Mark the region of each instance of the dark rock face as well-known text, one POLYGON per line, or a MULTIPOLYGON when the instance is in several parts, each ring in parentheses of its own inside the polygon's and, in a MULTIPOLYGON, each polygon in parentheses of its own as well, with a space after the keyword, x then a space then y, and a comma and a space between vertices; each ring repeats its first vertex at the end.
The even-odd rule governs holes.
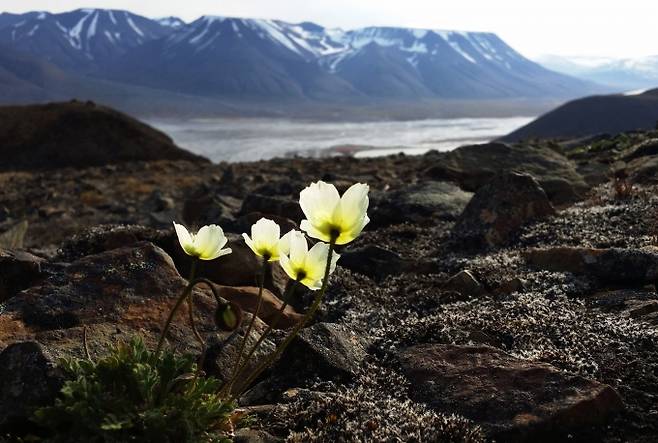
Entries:
POLYGON ((559 441, 575 430, 581 432, 605 422, 607 418, 622 408, 622 400, 610 386, 561 372, 549 365, 532 363, 514 358, 504 352, 488 346, 418 345, 407 349, 400 354, 403 370, 412 383, 412 394, 414 398, 441 410, 450 410, 476 420, 483 425, 491 437, 499 441, 559 441))
POLYGON ((59 259, 70 262, 88 255, 92 255, 118 248, 129 246, 142 241, 148 241, 157 245, 166 251, 172 251, 176 245, 177 240, 172 229, 160 230, 138 225, 101 225, 87 230, 64 242, 60 250, 59 259))
POLYGON ((436 218, 446 220, 453 220, 457 218, 472 197, 472 193, 464 191, 452 183, 427 181, 423 183, 408 186, 398 190, 376 195, 372 198, 371 221, 371 227, 383 226, 405 222, 426 222, 436 218))
POLYGON ((73 102, 41 105, 0 107, 0 155, 3 159, 0 170, 24 170, 47 169, 66 167, 85 167, 136 161, 171 160, 208 161, 176 146, 168 136, 135 119, 114 110, 91 103, 73 102))
POLYGON ((235 214, 239 211, 241 204, 240 200, 233 197, 220 195, 216 194, 214 189, 205 184, 194 192, 194 194, 185 201, 183 207, 183 219, 189 226, 200 226, 219 223, 224 225, 228 222, 233 221, 235 214))
POLYGON ((534 249, 525 253, 526 260, 530 265, 540 269, 556 272, 567 272, 590 275, 608 283, 623 283, 637 285, 657 283, 658 279, 658 250, 630 249, 615 248, 605 249, 570 247, 559 247, 544 249, 534 249))
POLYGON ((240 212, 242 216, 250 213, 255 212, 282 217, 298 222, 305 218, 300 206, 297 202, 290 199, 279 197, 256 194, 249 194, 244 200, 240 212))
POLYGON ((492 179, 495 175, 508 171, 518 171, 529 174, 536 178, 552 202, 559 204, 578 200, 588 187, 576 169, 574 163, 563 155, 548 147, 511 145, 498 142, 480 145, 464 146, 444 154, 436 163, 426 169, 425 176, 433 180, 443 180, 456 182, 464 190, 475 192, 492 179))
POLYGON ((362 248, 348 250, 341 254, 338 265, 359 273, 366 275, 376 280, 381 280, 390 275, 397 275, 408 271, 414 268, 414 261, 403 259, 399 254, 384 248, 373 245, 368 245, 362 248))
POLYGON ((0 249, 0 302, 7 300, 21 290, 29 287, 41 278, 41 265, 44 260, 29 253, 21 251, 13 251, 0 249))
POLYGON ((478 190, 459 218, 453 230, 453 236, 459 239, 465 246, 478 248, 499 246, 507 243, 521 226, 530 220, 555 214, 555 211, 544 191, 531 175, 513 172, 500 174, 478 190))
POLYGON ((39 343, 31 341, 13 343, 0 353, 0 416, 0 435, 4 432, 18 432, 29 429, 31 425, 27 420, 37 408, 52 402, 62 386, 64 378, 62 373, 57 369, 53 360, 49 354, 39 343))
POLYGON ((277 375, 294 380, 309 378, 313 375, 317 375, 324 380, 353 378, 366 356, 364 340, 345 326, 331 323, 318 323, 301 331, 299 336, 295 338, 283 354, 274 370, 277 375))

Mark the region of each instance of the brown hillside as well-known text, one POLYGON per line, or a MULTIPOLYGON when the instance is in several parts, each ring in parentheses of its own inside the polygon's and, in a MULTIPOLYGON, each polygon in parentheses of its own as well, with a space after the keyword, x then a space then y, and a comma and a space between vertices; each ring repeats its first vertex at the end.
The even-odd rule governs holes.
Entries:
POLYGON ((165 134, 133 118, 112 109, 89 102, 85 103, 74 101, 66 103, 52 103, 43 105, 13 106, 0 107, 0 170, 23 170, 97 166, 132 161, 177 160, 206 161, 206 159, 181 149, 165 134))

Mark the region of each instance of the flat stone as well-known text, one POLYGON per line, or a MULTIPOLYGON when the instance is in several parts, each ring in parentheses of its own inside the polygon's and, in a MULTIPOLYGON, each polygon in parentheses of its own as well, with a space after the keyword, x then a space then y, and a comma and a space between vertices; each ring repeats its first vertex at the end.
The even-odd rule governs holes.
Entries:
POLYGON ((399 354, 403 373, 410 379, 412 399, 426 403, 440 411, 460 414, 483 426, 489 437, 498 441, 544 441, 548 442, 561 441, 574 432, 591 432, 602 426, 608 418, 623 407, 621 398, 610 386, 578 376, 564 373, 547 364, 529 362, 515 358, 500 350, 489 346, 464 346, 440 344, 429 344, 410 347, 399 354))
POLYGON ((624 283, 636 286, 658 282, 658 249, 593 248, 571 247, 548 248, 532 249, 524 253, 525 260, 529 265, 538 269, 556 272, 567 272, 588 275, 595 277, 602 281, 610 283, 624 283))

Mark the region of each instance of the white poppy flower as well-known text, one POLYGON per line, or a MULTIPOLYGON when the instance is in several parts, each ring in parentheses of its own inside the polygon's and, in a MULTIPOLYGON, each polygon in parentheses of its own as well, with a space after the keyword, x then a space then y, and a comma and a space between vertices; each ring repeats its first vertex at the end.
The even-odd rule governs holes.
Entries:
POLYGON ((190 233, 185 226, 173 222, 179 242, 186 254, 204 260, 213 260, 224 255, 230 254, 233 250, 224 247, 228 241, 221 227, 216 225, 212 225, 204 226, 195 234, 190 233))
POLYGON ((300 227, 311 237, 330 242, 333 238, 338 245, 349 243, 357 237, 369 221, 367 211, 369 203, 368 194, 369 188, 367 184, 358 183, 351 186, 341 197, 334 185, 319 181, 300 191, 300 205, 307 219, 301 221, 300 227))
MULTIPOLYGON (((298 280, 313 291, 321 288, 325 272, 329 249, 329 245, 325 243, 317 243, 309 250, 306 238, 303 233, 296 231, 291 231, 288 238, 289 242, 289 254, 280 254, 280 262, 281 266, 290 278, 294 280, 298 280)), ((336 263, 340 256, 333 252, 330 270, 330 275, 335 269, 336 263)))
POLYGON ((242 234, 246 244, 257 255, 266 259, 271 262, 279 260, 280 253, 287 253, 289 244, 287 234, 280 238, 280 228, 278 224, 272 220, 265 218, 260 218, 251 228, 251 237, 245 233, 242 234))

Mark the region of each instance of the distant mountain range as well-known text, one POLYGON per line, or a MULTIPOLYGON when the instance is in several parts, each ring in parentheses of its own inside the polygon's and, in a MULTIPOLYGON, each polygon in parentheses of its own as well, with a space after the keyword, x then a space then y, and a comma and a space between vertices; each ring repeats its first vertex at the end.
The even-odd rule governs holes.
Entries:
POLYGON ((621 90, 625 89, 629 90, 645 88, 654 88, 658 86, 658 55, 635 58, 625 58, 617 59, 609 57, 568 57, 553 55, 545 55, 537 58, 538 62, 552 70, 614 87, 621 90))
POLYGON ((621 132, 633 130, 649 130, 658 127, 658 88, 641 93, 592 96, 571 101, 543 115, 521 128, 502 138, 503 141, 519 141, 537 138, 549 138, 564 139, 603 134, 615 134, 621 132))
MULTIPOLYGON (((522 56, 494 34, 381 27, 370 27, 347 31, 326 28, 309 22, 294 24, 278 21, 204 16, 188 25, 176 17, 150 19, 125 11, 94 9, 80 9, 65 13, 30 12, 23 14, 0 13, 0 60, 6 60, 0 67, 0 75, 12 76, 12 84, 27 82, 34 85, 35 71, 45 79, 66 77, 104 83, 102 90, 113 89, 115 98, 123 85, 150 91, 162 90, 172 94, 231 100, 295 100, 343 103, 384 100, 410 101, 427 100, 476 100, 563 99, 606 90, 595 84, 549 70, 522 56), (7 59, 23 59, 20 70, 7 59)), ((25 85, 20 89, 0 84, 0 102, 12 101, 23 93, 33 96, 36 92, 25 85)), ((40 94, 50 95, 49 81, 36 85, 40 94)))

